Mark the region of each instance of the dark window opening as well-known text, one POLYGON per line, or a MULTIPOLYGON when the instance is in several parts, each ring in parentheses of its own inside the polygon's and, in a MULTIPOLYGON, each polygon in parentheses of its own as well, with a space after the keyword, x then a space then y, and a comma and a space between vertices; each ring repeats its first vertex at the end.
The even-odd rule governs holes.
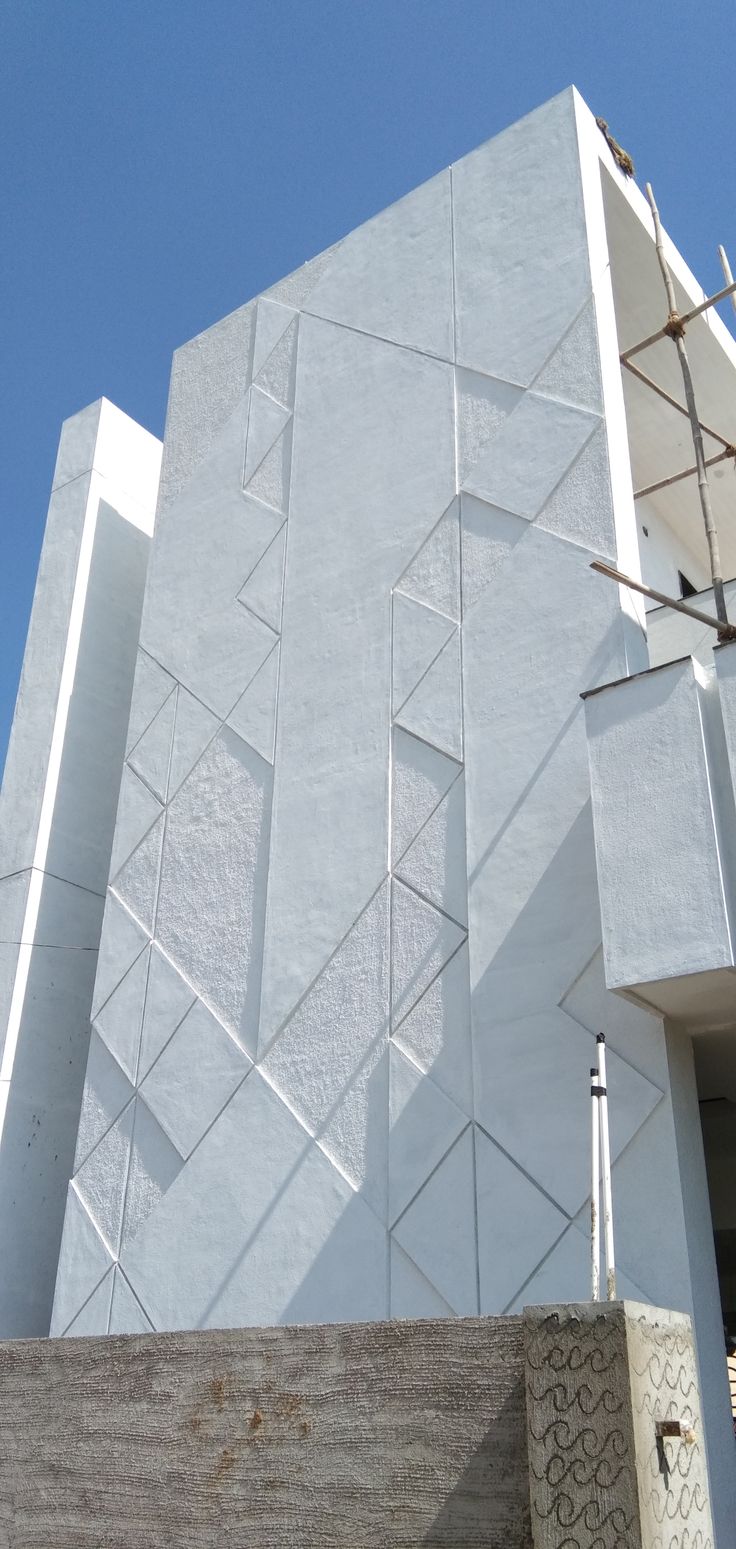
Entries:
POLYGON ((697 587, 693 585, 683 572, 678 570, 678 580, 680 588, 680 597, 684 599, 691 597, 697 594, 697 587))

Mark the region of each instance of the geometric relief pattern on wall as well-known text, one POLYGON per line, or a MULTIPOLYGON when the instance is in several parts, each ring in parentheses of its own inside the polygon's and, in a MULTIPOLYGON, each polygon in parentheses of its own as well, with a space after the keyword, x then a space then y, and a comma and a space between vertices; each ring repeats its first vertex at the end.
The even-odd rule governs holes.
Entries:
POLYGON ((603 414, 603 404, 600 369, 600 359, 594 299, 590 297, 585 303, 581 311, 539 372, 532 385, 535 391, 553 398, 558 398, 577 407, 599 414, 603 414))
POLYGON ((139 647, 136 664, 126 747, 126 755, 131 752, 175 687, 175 679, 144 651, 139 647))
POLYGON ((507 557, 528 530, 528 524, 525 519, 491 505, 464 492, 461 497, 463 614, 465 616, 500 572, 507 557))
MULTIPOLYGON (((107 1245, 97 1267, 130 1248, 248 1074, 257 1037, 283 594, 297 337, 295 313, 268 299, 257 307, 253 363, 254 385, 248 392, 245 442, 238 407, 180 497, 183 551, 172 550, 172 563, 202 568, 196 610, 172 643, 172 659, 188 681, 186 687, 145 652, 139 659, 95 994, 95 1022, 79 1136, 73 1214, 85 1199, 83 1225, 89 1241, 107 1245), (249 561, 238 574, 240 554, 249 561)), ((350 1174, 364 1169, 366 1083, 375 1106, 377 1072, 355 1076, 357 1110, 324 1126, 350 1174)), ((85 1284, 86 1330, 107 1307, 112 1326, 147 1327, 149 1315, 119 1271, 103 1296, 85 1284)), ((82 1313, 81 1305, 64 1308, 64 1328, 82 1313)))
POLYGON ((464 484, 466 490, 495 506, 531 521, 537 516, 568 468, 600 423, 600 417, 527 391, 481 455, 464 484))
POLYGON ((515 384, 458 367, 455 372, 458 467, 458 479, 461 489, 479 461, 520 399, 523 390, 515 384))
POLYGON ((384 1222, 386 1211, 389 1006, 389 882, 382 885, 261 1060, 260 1069, 330 1159, 384 1222))
POLYGON ((191 986, 237 1040, 253 1053, 257 1035, 261 948, 269 840, 272 771, 265 761, 228 727, 221 728, 171 802, 167 812, 155 934, 164 951, 191 986))
POLYGON ((456 1315, 472 1315, 478 1311, 476 1233, 473 1207, 474 1171, 472 1126, 468 1125, 425 1183, 393 1228, 393 1238, 456 1315))
POLYGON ((461 604, 460 500, 454 498, 397 581, 392 594, 392 661, 394 714, 391 741, 391 1034, 389 1108, 389 1222, 392 1226, 391 1307, 393 1315, 475 1311, 477 1307, 477 1253, 472 1126, 473 1098, 467 934, 467 891, 460 628, 461 604))
POLYGON ((456 497, 433 529, 395 585, 394 592, 424 604, 456 622, 460 620, 460 542, 459 501, 456 497))
MULTIPOLYGON (((475 1030, 476 1113, 481 1127, 572 1217, 582 1206, 587 1196, 588 1146, 587 1126, 581 1122, 586 1073, 595 1058, 595 1044, 592 1036, 556 1006, 541 1013, 475 1030), (533 1124, 529 1118, 528 1070, 537 1069, 544 1084, 545 1102, 542 1112, 536 1110, 533 1124)), ((663 1094, 610 1049, 608 1059, 608 1084, 611 1097, 611 1150, 614 1161, 649 1116, 663 1094)))

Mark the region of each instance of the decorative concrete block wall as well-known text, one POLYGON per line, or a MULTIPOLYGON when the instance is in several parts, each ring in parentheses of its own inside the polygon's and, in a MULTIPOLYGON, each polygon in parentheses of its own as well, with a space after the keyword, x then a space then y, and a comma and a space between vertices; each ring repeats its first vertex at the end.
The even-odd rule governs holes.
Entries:
POLYGON ((179 352, 174 362, 162 477, 95 994, 92 1045, 52 1323, 54 1333, 515 1310, 523 1301, 586 1295, 587 1075, 599 1027, 608 1030, 622 1291, 690 1306, 684 1215, 676 1201, 659 1255, 647 1252, 676 1158, 662 1024, 605 992, 581 691, 624 672, 637 643, 617 590, 589 571, 591 557, 615 558, 633 534, 633 507, 619 468, 627 466, 597 157, 609 152, 586 111, 569 91, 424 186, 179 352))
POLYGON ((260 1549, 368 1549, 564 1549, 714 1549, 695 1362, 689 1319, 633 1303, 527 1308, 523 1317, 431 1320, 17 1342, 0 1346, 0 1548, 122 1549, 145 1544, 147 1549, 219 1549, 223 1543, 257 1543, 260 1549))

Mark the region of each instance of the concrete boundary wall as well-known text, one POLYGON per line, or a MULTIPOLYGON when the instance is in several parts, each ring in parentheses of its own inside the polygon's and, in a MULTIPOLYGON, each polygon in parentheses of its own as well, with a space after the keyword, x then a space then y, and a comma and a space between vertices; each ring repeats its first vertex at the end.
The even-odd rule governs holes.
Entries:
POLYGON ((524 1316, 247 1329, 19 1342, 0 1346, 0 1549, 215 1549, 252 1544, 261 1549, 419 1549, 619 1549, 671 1549, 675 1545, 714 1549, 691 1330, 686 1317, 630 1302, 525 1309, 524 1316), (657 1422, 680 1423, 696 1440, 657 1436, 657 1422))

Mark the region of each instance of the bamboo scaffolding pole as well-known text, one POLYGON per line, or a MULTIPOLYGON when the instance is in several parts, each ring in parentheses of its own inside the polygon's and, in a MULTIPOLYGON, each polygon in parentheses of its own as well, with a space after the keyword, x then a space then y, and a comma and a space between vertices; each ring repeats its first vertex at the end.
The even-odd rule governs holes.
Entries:
POLYGON ((599 1102, 600 1086, 598 1068, 590 1068, 591 1082, 591 1301, 600 1301, 600 1141, 599 1102))
POLYGON ((736 640, 736 626, 730 625, 725 630, 719 620, 680 600, 672 598, 640 581, 626 575, 600 561, 592 561, 590 568, 622 585, 666 606, 674 609, 717 631, 721 639, 736 640))
MULTIPOLYGON (((653 391, 678 412, 689 419, 689 410, 638 367, 622 357, 622 364, 639 380, 653 391)), ((699 421, 700 429, 706 434, 719 443, 722 447, 730 452, 734 450, 733 443, 703 422, 699 421)))
POLYGON ((616 1279, 613 1222, 610 1146, 609 1131, 606 1068, 605 1035, 600 1032, 597 1037, 599 1084, 598 1093, 600 1128, 603 1204, 603 1230, 606 1270, 606 1294, 609 1301, 616 1299, 616 1279))
MULTIPOLYGON (((684 480, 698 473, 697 465, 694 465, 677 473, 657 481, 634 492, 634 500, 639 499, 684 480)), ((705 460, 705 467, 711 467, 730 457, 736 459, 736 446, 732 449, 725 449, 712 457, 705 460)))
MULTIPOLYGON (((698 487, 708 547, 716 613, 722 630, 727 632, 729 624, 724 592, 718 536, 712 509, 701 429, 697 411, 693 380, 683 335, 686 316, 678 319, 674 284, 664 251, 663 235, 659 214, 651 184, 647 183, 646 192, 654 220, 655 247, 661 271, 669 308, 669 320, 663 331, 673 338, 679 358, 695 453, 698 487)), ((726 288, 723 294, 730 294, 736 289, 736 284, 726 288)))
MULTIPOLYGON (((727 255, 723 246, 719 244, 718 253, 725 279, 728 285, 733 285, 733 277, 727 255)), ((736 312, 736 294, 732 293, 731 298, 732 309, 736 312)))
MULTIPOLYGON (((625 361, 667 336, 672 336, 673 327, 683 327, 710 308, 736 293, 736 281, 732 281, 719 291, 683 314, 678 314, 673 286, 669 321, 654 333, 623 352, 621 359, 625 361)), ((646 184, 647 190, 649 195, 650 185, 646 184)))

